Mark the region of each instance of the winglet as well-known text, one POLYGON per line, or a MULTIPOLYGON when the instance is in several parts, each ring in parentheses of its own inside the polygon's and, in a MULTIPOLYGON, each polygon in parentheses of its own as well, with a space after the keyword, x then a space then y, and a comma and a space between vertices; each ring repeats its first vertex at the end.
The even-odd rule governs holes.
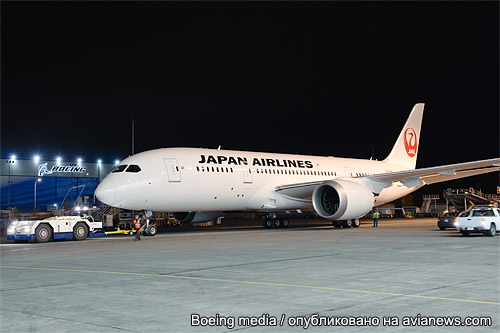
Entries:
POLYGON ((415 169, 418 151, 418 147, 420 140, 420 133, 423 115, 424 103, 417 103, 413 108, 396 142, 391 152, 383 162, 402 166, 408 169, 415 169))

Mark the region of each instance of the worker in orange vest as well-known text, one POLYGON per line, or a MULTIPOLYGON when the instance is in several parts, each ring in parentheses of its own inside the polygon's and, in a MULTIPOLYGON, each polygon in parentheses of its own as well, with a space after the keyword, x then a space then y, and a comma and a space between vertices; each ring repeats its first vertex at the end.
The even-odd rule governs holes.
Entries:
POLYGON ((136 216, 134 222, 134 227, 136 231, 136 238, 133 240, 137 240, 140 241, 141 239, 141 234, 142 220, 141 216, 137 215, 136 216))

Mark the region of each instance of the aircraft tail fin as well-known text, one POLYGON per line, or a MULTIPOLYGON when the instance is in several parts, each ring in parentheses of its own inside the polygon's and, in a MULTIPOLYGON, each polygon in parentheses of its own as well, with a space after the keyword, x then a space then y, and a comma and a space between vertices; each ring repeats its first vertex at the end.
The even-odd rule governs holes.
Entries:
POLYGON ((425 103, 417 103, 413 108, 391 152, 384 161, 385 162, 402 166, 408 169, 415 169, 418 151, 418 146, 420 142, 420 134, 424 108, 425 103))

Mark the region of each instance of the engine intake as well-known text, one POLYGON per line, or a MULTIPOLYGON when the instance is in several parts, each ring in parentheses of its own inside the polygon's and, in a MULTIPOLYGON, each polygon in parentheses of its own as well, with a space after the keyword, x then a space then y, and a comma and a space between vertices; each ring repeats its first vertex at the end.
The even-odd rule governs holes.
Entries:
POLYGON ((211 221, 216 219, 219 217, 225 215, 221 212, 175 212, 177 213, 173 213, 173 216, 178 222, 183 223, 201 223, 211 221))
POLYGON ((363 216, 372 210, 374 203, 374 196, 369 188, 361 184, 347 180, 340 179, 323 183, 315 188, 312 195, 312 201, 314 209, 321 217, 336 220, 345 220, 358 218, 363 216))

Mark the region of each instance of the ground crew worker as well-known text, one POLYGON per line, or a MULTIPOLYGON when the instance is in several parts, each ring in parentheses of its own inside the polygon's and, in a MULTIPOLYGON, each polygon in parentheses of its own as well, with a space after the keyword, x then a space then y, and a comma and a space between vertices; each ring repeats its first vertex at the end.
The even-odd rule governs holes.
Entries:
POLYGON ((372 216, 373 218, 373 227, 378 227, 378 220, 380 216, 380 213, 377 211, 375 211, 372 216))
POLYGON ((450 214, 449 213, 448 209, 445 209, 442 214, 442 216, 446 216, 450 214))
POLYGON ((136 217, 134 221, 134 227, 136 231, 136 238, 133 240, 138 241, 136 240, 140 241, 141 239, 141 235, 142 219, 139 215, 136 215, 136 217))

